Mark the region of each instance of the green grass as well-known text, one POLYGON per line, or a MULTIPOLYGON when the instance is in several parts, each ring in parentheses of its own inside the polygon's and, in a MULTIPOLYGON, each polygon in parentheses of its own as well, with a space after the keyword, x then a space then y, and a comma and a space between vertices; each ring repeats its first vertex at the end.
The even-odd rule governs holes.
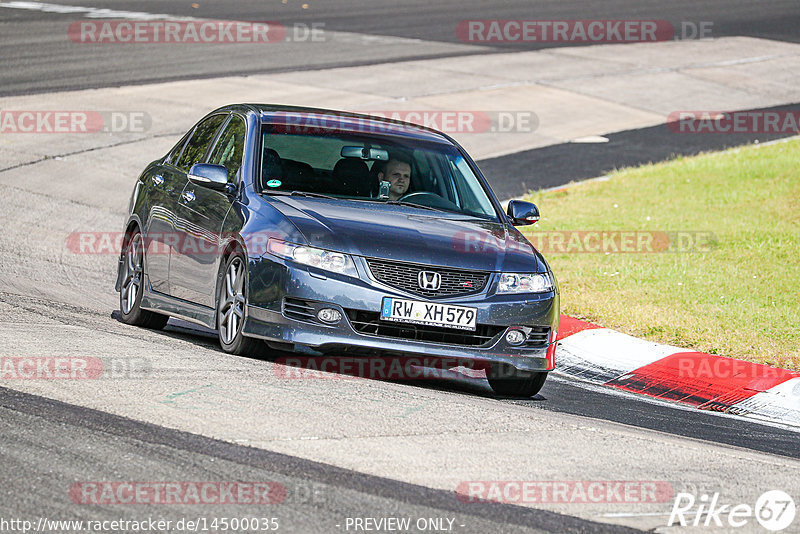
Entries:
MULTIPOLYGON (((530 199, 539 205, 542 221, 523 230, 536 245, 538 232, 573 231, 704 232, 714 234, 709 246, 699 251, 642 253, 586 253, 543 250, 561 286, 562 312, 640 337, 691 349, 800 370, 800 141, 794 140, 763 147, 751 146, 737 150, 679 158, 669 162, 616 171, 608 181, 589 182, 557 191, 531 193, 530 199)), ((544 234, 549 244, 554 234, 544 234)))

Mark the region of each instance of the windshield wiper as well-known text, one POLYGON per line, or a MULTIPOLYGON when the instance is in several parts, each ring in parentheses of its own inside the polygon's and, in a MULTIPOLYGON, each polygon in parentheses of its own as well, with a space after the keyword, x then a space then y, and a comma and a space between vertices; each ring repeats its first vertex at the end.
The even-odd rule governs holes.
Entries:
POLYGON ((395 200, 388 200, 384 203, 390 205, 395 205, 406 206, 424 209, 431 210, 439 212, 448 212, 445 210, 429 206, 414 203, 405 201, 395 200))
POLYGON ((339 199, 335 197, 323 194, 310 192, 300 191, 296 190, 291 192, 283 190, 277 190, 265 189, 267 190, 262 190, 262 194, 285 196, 293 196, 312 197, 316 198, 339 199))
POLYGON ((341 200, 339 198, 332 196, 324 194, 311 192, 301 191, 295 190, 290 193, 291 196, 301 196, 306 197, 321 198, 341 200))
POLYGON ((370 199, 352 198, 354 199, 336 197, 319 193, 310 192, 295 190, 290 192, 283 190, 264 190, 261 194, 266 194, 286 196, 298 196, 316 198, 321 198, 339 200, 347 200, 368 201, 377 202, 390 205, 395 205, 411 207, 447 213, 456 213, 451 211, 433 207, 410 202, 397 200, 388 200, 384 201, 377 199, 370 199))

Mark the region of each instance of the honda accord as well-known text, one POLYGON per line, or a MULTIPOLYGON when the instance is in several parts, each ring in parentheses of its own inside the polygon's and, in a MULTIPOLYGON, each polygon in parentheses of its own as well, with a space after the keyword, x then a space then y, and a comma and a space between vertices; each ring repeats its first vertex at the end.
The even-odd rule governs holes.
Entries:
POLYGON ((133 187, 117 278, 122 322, 150 328, 163 328, 171 315, 216 329, 223 351, 240 355, 267 346, 312 355, 341 354, 450 358, 484 368, 490 386, 498 395, 531 396, 538 392, 553 368, 559 313, 559 289, 546 261, 515 227, 537 222, 540 212, 534 204, 510 200, 505 213, 475 163, 458 143, 442 132, 399 121, 328 110, 269 105, 238 105, 216 109, 201 120, 164 156, 146 166, 133 187))

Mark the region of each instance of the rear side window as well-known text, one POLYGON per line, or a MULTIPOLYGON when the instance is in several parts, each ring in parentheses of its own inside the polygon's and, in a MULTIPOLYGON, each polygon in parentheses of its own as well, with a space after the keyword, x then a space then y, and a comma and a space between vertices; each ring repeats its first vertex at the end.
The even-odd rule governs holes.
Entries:
POLYGON ((208 161, 210 163, 224 165, 228 171, 228 175, 229 181, 234 182, 236 175, 242 164, 242 158, 245 140, 246 126, 244 120, 240 117, 233 115, 218 140, 208 161))
POLYGON ((190 136, 191 131, 183 136, 179 142, 173 147, 165 159, 164 163, 169 164, 175 164, 179 157, 186 142, 190 136))
POLYGON ((176 165, 179 168, 187 172, 193 164, 200 162, 205 154, 208 147, 214 138, 218 129, 226 117, 226 115, 215 115, 203 121, 195 128, 194 132, 185 147, 176 165))

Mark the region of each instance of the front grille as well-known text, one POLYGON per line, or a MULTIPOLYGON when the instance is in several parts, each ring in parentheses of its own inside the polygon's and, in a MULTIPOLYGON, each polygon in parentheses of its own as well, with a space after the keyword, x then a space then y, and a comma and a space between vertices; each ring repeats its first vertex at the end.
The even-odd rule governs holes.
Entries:
POLYGON ((286 317, 297 320, 316 322, 316 317, 312 305, 306 301, 301 299, 286 297, 283 303, 283 313, 286 317))
POLYGON ((487 345, 506 329, 501 326, 478 324, 475 331, 467 331, 455 329, 396 322, 381 321, 379 312, 346 309, 346 313, 354 329, 361 334, 447 344, 471 346, 478 346, 487 345))
POLYGON ((487 284, 489 277, 489 273, 478 271, 459 270, 430 266, 370 259, 366 261, 374 277, 379 281, 396 288, 427 298, 438 298, 473 294, 481 292, 487 284), (419 287, 418 276, 421 271, 435 272, 441 274, 441 287, 437 290, 423 289, 419 287))
POLYGON ((529 347, 535 347, 546 346, 549 341, 550 331, 550 327, 531 327, 531 330, 526 339, 525 345, 529 347))

